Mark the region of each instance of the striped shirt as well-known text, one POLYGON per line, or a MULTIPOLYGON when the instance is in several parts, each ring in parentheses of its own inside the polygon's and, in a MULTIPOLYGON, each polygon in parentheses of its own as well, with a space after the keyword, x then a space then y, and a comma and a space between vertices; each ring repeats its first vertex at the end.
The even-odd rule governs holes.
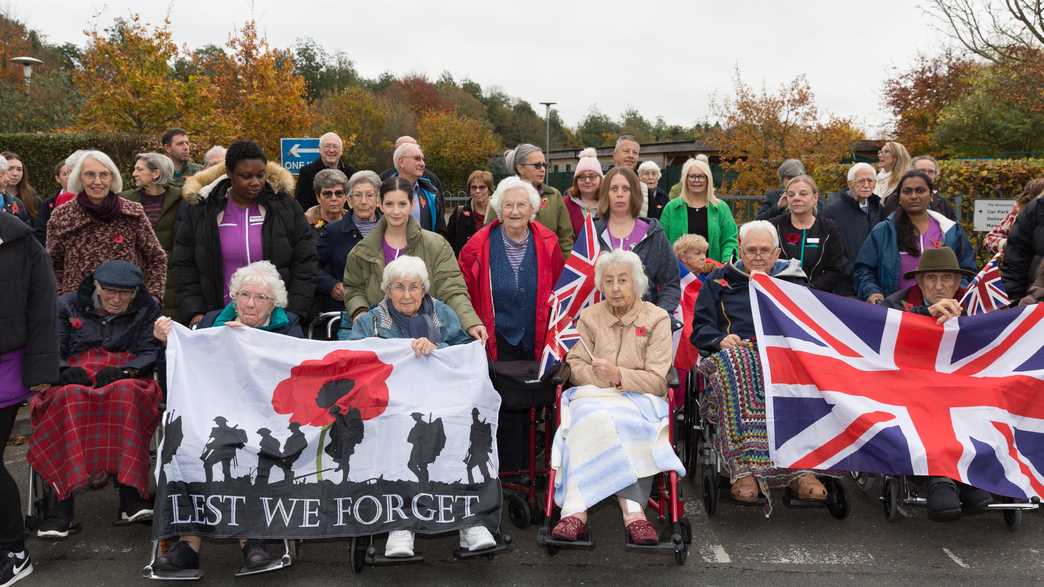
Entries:
POLYGON ((506 230, 501 230, 507 258, 515 275, 516 283, 518 275, 519 268, 525 256, 528 246, 529 234, 528 229, 520 242, 516 242, 508 236, 506 230))

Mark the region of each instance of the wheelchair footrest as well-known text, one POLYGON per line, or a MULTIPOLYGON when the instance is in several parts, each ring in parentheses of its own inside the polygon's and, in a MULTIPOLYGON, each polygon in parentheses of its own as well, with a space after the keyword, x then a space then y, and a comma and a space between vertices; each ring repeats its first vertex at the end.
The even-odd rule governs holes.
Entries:
POLYGON ((559 549, 593 549, 595 545, 589 534, 585 539, 574 541, 559 540, 551 536, 550 528, 542 527, 538 530, 537 541, 539 547, 551 547, 559 549))
POLYGON ((470 560, 484 557, 489 559, 493 558, 499 554, 510 552, 512 548, 510 535, 503 535, 497 545, 483 550, 472 551, 462 548, 454 549, 453 556, 455 560, 470 560))

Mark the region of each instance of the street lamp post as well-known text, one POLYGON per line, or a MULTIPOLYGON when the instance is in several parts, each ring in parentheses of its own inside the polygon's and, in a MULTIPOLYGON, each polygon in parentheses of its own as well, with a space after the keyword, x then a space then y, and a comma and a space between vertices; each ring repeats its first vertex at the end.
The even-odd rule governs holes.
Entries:
POLYGON ((540 104, 545 106, 546 137, 545 148, 546 157, 550 158, 550 118, 551 106, 556 105, 556 102, 541 102, 540 104))
POLYGON ((12 62, 20 64, 23 66, 23 77, 26 87, 30 85, 33 66, 43 64, 42 60, 33 57, 25 56, 19 56, 11 59, 12 62))

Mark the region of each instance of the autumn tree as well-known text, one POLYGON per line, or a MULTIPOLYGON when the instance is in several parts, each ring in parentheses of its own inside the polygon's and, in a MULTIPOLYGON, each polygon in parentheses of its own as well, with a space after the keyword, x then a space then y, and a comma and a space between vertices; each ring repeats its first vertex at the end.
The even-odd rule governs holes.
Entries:
POLYGON ((612 143, 620 133, 620 125, 609 116, 603 113, 595 107, 591 109, 578 125, 576 133, 577 137, 584 147, 598 147, 612 143))
POLYGON ((984 67, 975 76, 968 91, 948 105, 940 112, 934 135, 934 142, 944 148, 947 154, 959 157, 1012 157, 1017 158, 1038 155, 1044 151, 1044 113, 1030 111, 1004 97, 1008 94, 998 88, 1009 80, 1000 67, 994 66, 984 67))
POLYGON ((144 24, 136 14, 128 19, 117 18, 112 26, 102 31, 87 31, 88 45, 81 58, 82 66, 73 76, 75 87, 85 99, 75 125, 77 130, 112 133, 126 133, 157 136, 170 126, 182 126, 191 131, 210 127, 214 113, 212 84, 207 76, 191 75, 178 81, 170 64, 182 55, 171 39, 170 22, 166 19, 159 27, 144 24))
POLYGON ((345 144, 344 158, 357 168, 375 170, 379 172, 386 167, 390 157, 394 138, 384 133, 388 115, 385 103, 371 92, 361 87, 354 87, 324 97, 317 105, 318 120, 316 134, 328 131, 338 132, 345 144))
POLYGON ((451 190, 462 189, 469 174, 476 169, 487 169, 489 159, 497 153, 499 145, 492 131, 483 122, 448 112, 430 112, 420 118, 417 125, 417 139, 423 147, 427 164, 437 171, 442 181, 444 189, 451 190))
POLYGON ((738 173, 737 179, 727 188, 738 193, 757 193, 774 186, 778 181, 776 173, 779 163, 788 158, 799 158, 810 172, 819 164, 839 162, 851 149, 850 144, 863 136, 848 120, 830 116, 822 117, 816 106, 813 91, 803 75, 770 94, 765 88, 758 92, 745 83, 736 72, 734 97, 714 104, 714 109, 721 122, 721 129, 713 132, 707 138, 708 143, 722 151, 723 169, 738 173))
POLYGON ((216 90, 214 96, 221 113, 221 124, 239 137, 245 137, 256 141, 270 154, 278 153, 280 137, 298 136, 312 129, 315 115, 307 101, 305 80, 295 72, 293 58, 288 52, 271 48, 265 39, 259 36, 255 21, 248 21, 241 30, 231 35, 227 44, 228 52, 212 58, 211 74, 216 90))
POLYGON ((930 58, 921 54, 911 67, 885 82, 883 90, 883 101, 894 117, 894 137, 912 153, 933 153, 939 155, 945 154, 945 150, 934 142, 936 126, 942 110, 956 101, 970 89, 974 72, 980 67, 969 59, 957 56, 953 51, 947 51, 941 55, 930 58))

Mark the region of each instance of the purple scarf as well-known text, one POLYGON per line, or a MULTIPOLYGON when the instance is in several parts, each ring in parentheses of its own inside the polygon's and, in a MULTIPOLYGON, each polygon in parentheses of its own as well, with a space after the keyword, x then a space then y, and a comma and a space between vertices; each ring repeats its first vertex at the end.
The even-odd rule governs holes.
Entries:
POLYGON ((93 219, 100 222, 110 222, 118 216, 120 211, 119 196, 115 193, 110 191, 100 204, 95 204, 87 195, 85 191, 81 191, 76 198, 77 204, 93 219))

